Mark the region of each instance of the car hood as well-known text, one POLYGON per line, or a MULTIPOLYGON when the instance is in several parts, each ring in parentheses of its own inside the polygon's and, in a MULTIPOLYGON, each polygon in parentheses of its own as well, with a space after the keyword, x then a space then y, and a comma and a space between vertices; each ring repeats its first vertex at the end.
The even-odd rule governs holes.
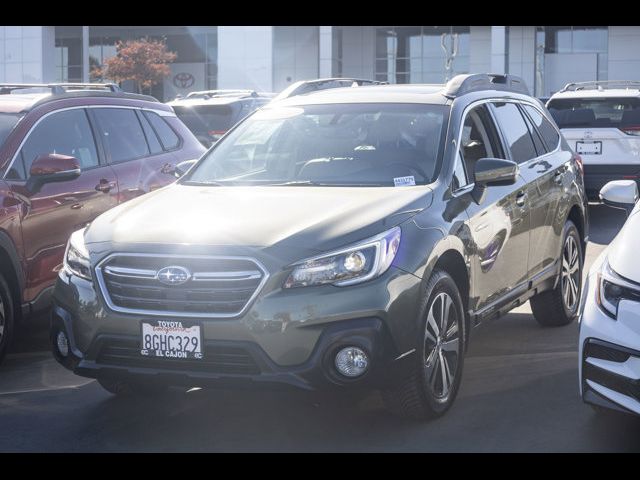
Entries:
POLYGON ((607 249, 607 255, 608 263, 615 272, 623 277, 635 282, 640 283, 640 255, 636 252, 637 244, 637 240, 640 236, 640 209, 636 207, 617 236, 607 249))
POLYGON ((298 256, 304 251, 315 253, 325 251, 367 238, 401 223, 430 205, 432 201, 432 190, 426 186, 404 187, 327 187, 305 186, 190 186, 173 184, 123 204, 103 214, 93 221, 85 234, 85 243, 106 242, 125 245, 136 244, 188 245, 276 248, 298 256))

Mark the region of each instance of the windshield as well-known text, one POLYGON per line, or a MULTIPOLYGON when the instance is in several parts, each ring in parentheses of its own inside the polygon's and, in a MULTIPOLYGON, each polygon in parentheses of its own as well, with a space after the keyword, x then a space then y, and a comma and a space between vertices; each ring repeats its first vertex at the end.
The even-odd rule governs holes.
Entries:
POLYGON ((440 105, 404 104, 329 104, 266 108, 254 114, 232 131, 207 154, 182 182, 188 184, 258 184, 387 186, 431 183, 437 174, 443 141, 448 107, 440 105))
POLYGON ((23 116, 23 114, 9 113, 0 113, 0 147, 2 146, 9 134, 18 122, 23 116))
POLYGON ((616 128, 640 125, 640 100, 636 98, 604 98, 600 99, 560 99, 552 100, 547 108, 560 128, 616 128))
POLYGON ((203 105, 201 106, 175 106, 173 107, 176 114, 185 125, 193 132, 197 134, 212 134, 220 132, 225 132, 233 126, 240 106, 238 105, 233 106, 229 105, 203 105))

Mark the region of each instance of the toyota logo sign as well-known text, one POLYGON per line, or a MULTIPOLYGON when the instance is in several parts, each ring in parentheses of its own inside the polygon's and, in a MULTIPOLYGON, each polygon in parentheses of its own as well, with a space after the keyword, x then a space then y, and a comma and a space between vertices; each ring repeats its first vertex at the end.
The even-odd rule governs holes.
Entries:
POLYGON ((175 87, 185 89, 190 87, 194 85, 195 81, 195 77, 190 73, 186 72, 182 72, 176 74, 173 78, 173 83, 175 87))
POLYGON ((169 266, 163 268, 157 272, 157 278, 161 283, 172 286, 184 284, 186 282, 191 278, 191 273, 186 268, 178 266, 169 266))

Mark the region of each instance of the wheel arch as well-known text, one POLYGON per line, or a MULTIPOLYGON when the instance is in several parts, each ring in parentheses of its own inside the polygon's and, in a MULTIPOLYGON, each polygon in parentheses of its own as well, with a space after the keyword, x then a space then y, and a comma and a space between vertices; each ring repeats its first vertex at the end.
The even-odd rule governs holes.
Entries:
POLYGON ((462 243, 457 237, 450 237, 442 240, 432 254, 426 274, 423 280, 427 282, 431 274, 436 270, 442 270, 447 272, 452 277, 458 288, 462 298, 465 322, 465 350, 468 346, 469 333, 471 325, 469 311, 472 275, 468 264, 465 260, 465 256, 462 243))
POLYGON ((11 238, 4 232, 0 230, 0 271, 8 282, 15 305, 15 314, 18 319, 21 315, 21 307, 25 280, 19 256, 16 248, 11 238))
POLYGON ((586 250, 586 226, 585 217, 582 208, 577 204, 573 204, 567 216, 567 220, 571 220, 576 226, 580 235, 581 240, 581 244, 583 255, 586 250))

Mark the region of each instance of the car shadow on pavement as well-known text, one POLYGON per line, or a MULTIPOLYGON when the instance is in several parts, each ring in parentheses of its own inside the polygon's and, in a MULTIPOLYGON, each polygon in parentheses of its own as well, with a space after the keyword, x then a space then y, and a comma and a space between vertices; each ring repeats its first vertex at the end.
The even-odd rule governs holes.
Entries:
MULTIPOLYGON (((481 393, 466 392, 476 376, 485 375, 481 371, 470 372, 464 380, 458 400, 445 416, 428 422, 413 421, 394 417, 385 410, 378 393, 365 396, 309 394, 305 392, 199 390, 186 393, 177 391, 152 399, 106 397, 84 413, 86 419, 76 437, 89 451, 640 451, 640 419, 620 414, 599 416, 581 402, 576 387, 576 371, 572 367, 551 375, 526 377, 510 386, 508 378, 497 386, 481 393)), ((491 379, 475 378, 492 385, 491 379)))
POLYGON ((627 218, 625 210, 609 207, 602 204, 589 204, 589 221, 590 219, 589 238, 590 242, 602 245, 609 244, 615 237, 625 222, 627 218))

